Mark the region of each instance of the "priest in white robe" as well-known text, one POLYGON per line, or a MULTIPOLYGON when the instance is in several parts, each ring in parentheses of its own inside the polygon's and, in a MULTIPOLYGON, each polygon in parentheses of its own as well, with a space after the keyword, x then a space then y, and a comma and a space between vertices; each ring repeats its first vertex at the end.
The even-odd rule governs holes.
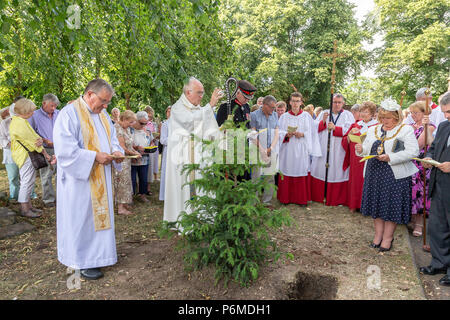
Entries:
MULTIPOLYGON (((114 94, 113 88, 105 81, 101 79, 91 80, 85 90, 84 95, 62 109, 54 125, 54 147, 57 160, 57 246, 58 260, 63 264, 73 269, 80 269, 80 274, 85 278, 91 280, 97 279, 103 276, 100 267, 114 265, 117 261, 116 245, 114 227, 114 213, 111 168, 112 162, 120 163, 124 153, 116 137, 116 133, 110 119, 105 110, 114 94)), ((120 164, 115 164, 120 170, 120 164)))
POLYGON ((329 119, 329 110, 323 110, 315 120, 318 128, 320 146, 322 155, 319 157, 313 157, 311 167, 311 192, 312 200, 318 202, 323 202, 324 198, 324 194, 328 137, 328 130, 331 130, 329 158, 328 181, 327 188, 326 205, 330 206, 347 205, 348 195, 348 191, 349 169, 343 170, 343 164, 345 157, 345 151, 342 146, 341 142, 344 135, 355 121, 354 117, 351 112, 343 109, 345 103, 344 97, 340 94, 334 94, 333 98, 332 113, 332 120, 329 119))
POLYGON ((320 157, 322 155, 319 144, 313 142, 318 141, 318 133, 314 124, 314 120, 308 112, 304 112, 300 107, 303 101, 302 95, 298 92, 291 93, 290 102, 291 110, 281 115, 278 122, 280 132, 279 163, 279 169, 282 175, 279 175, 277 197, 280 202, 286 204, 293 203, 301 205, 307 205, 307 202, 311 200, 309 170, 310 172, 310 156, 320 157))
POLYGON ((191 198, 193 191, 188 183, 200 177, 199 173, 196 171, 192 174, 188 175, 182 172, 184 165, 192 163, 201 165, 207 155, 203 153, 201 142, 196 139, 208 140, 217 139, 221 136, 213 110, 223 93, 217 87, 213 92, 210 103, 203 107, 199 106, 204 94, 204 89, 202 83, 192 76, 189 81, 183 88, 183 93, 178 101, 172 106, 171 111, 167 150, 167 159, 165 173, 165 186, 164 221, 172 222, 176 222, 179 216, 184 210, 188 215, 191 211, 186 202, 191 198), (195 136, 195 141, 191 140, 191 135, 195 136))

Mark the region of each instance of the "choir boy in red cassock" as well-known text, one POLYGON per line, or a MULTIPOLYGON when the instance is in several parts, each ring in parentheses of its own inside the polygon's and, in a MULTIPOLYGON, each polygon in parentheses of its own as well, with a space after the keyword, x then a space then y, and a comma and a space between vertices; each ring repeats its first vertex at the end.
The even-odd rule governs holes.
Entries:
POLYGON ((359 162, 362 158, 355 154, 355 147, 356 143, 350 139, 364 139, 366 133, 369 127, 376 125, 378 122, 374 119, 377 107, 373 102, 367 101, 360 105, 359 110, 360 120, 354 123, 345 134, 342 140, 342 146, 346 152, 343 165, 344 172, 349 167, 348 198, 348 205, 351 211, 354 212, 359 209, 360 209, 364 179, 363 177, 364 163, 359 162))

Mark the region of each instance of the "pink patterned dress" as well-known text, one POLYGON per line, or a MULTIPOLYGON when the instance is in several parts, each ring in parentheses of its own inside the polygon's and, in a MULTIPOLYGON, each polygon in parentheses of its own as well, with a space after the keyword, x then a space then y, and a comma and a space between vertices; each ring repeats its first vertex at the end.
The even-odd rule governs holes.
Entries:
MULTIPOLYGON (((420 162, 413 160, 413 162, 419 170, 417 173, 412 176, 412 207, 411 214, 422 214, 423 212, 424 195, 423 176, 423 168, 420 162)), ((418 140, 424 130, 424 126, 422 126, 414 130, 415 135, 418 140)), ((428 195, 428 189, 431 169, 426 169, 426 192, 428 195)), ((426 199, 426 210, 429 214, 430 210, 431 200, 428 196, 426 199)), ((424 158, 425 152, 424 148, 420 150, 419 158, 424 158)), ((436 127, 432 124, 429 124, 434 127, 436 127)))

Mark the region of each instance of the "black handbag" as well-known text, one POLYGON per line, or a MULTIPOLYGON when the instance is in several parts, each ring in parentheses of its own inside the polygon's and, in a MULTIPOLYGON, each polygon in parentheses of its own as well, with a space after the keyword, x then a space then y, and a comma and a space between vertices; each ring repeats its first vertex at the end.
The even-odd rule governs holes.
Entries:
POLYGON ((393 145, 392 152, 395 153, 405 150, 404 142, 398 139, 395 139, 393 145))
POLYGON ((43 154, 36 151, 29 151, 21 142, 17 140, 28 153, 29 156, 33 166, 36 170, 39 170, 40 169, 48 166, 48 164, 43 154))
POLYGON ((158 141, 158 150, 161 155, 163 153, 164 145, 162 144, 158 141))

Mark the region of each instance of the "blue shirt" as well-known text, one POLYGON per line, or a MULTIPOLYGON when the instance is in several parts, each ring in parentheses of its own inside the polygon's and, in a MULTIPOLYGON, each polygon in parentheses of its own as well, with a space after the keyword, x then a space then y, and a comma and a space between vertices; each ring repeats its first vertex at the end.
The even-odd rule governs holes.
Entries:
MULTIPOLYGON (((45 139, 49 140, 53 142, 53 129, 59 110, 55 109, 55 110, 51 119, 48 114, 41 108, 33 112, 33 116, 28 119, 31 126, 36 132, 40 136, 45 139)), ((43 147, 48 147, 45 143, 43 147)))
POLYGON ((250 113, 250 128, 254 128, 258 131, 267 128, 268 130, 263 133, 260 137, 260 141, 262 145, 266 148, 270 146, 272 142, 272 135, 274 134, 273 130, 278 128, 278 115, 274 110, 271 115, 267 116, 263 113, 262 108, 254 111, 250 113), (267 140, 261 138, 265 135, 267 136, 267 140))

